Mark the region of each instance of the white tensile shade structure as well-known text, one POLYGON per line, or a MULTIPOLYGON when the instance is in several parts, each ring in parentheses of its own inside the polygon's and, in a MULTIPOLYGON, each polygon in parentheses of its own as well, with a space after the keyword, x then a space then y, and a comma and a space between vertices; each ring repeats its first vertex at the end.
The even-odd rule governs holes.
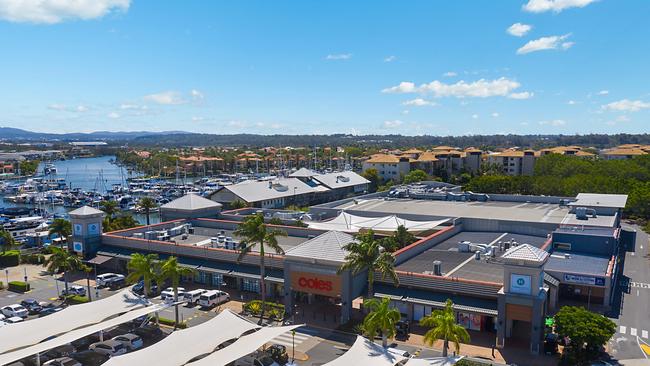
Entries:
POLYGON ((141 365, 154 364, 158 366, 179 366, 185 364, 195 357, 213 352, 217 346, 231 339, 238 338, 246 332, 259 327, 259 326, 246 320, 226 309, 214 318, 199 325, 174 332, 164 339, 144 349, 112 358, 104 364, 104 366, 131 365, 141 365))
POLYGON ((128 288, 112 296, 84 304, 71 306, 58 312, 52 314, 45 317, 14 324, 0 328, 0 355, 16 349, 30 346, 38 343, 52 336, 56 336, 79 328, 98 323, 113 316, 145 307, 148 302, 134 295, 128 288))
POLYGON ((398 355, 367 339, 358 335, 356 340, 352 347, 342 355, 336 359, 325 364, 322 366, 393 366, 407 357, 398 355))
POLYGON ((290 325, 292 326, 270 327, 265 327, 249 335, 241 337, 236 341, 230 345, 209 355, 202 359, 188 364, 188 366, 208 366, 225 365, 256 351, 258 349, 275 338, 285 333, 302 326, 303 325, 290 325))
POLYGON ((363 230, 371 229, 376 233, 389 235, 395 232, 399 226, 404 226, 407 230, 415 235, 436 229, 440 225, 450 220, 446 219, 435 221, 416 221, 403 219, 393 215, 381 217, 364 217, 350 214, 342 211, 338 216, 330 220, 321 222, 309 222, 308 224, 310 229, 333 230, 351 233, 356 233, 363 230))
MULTIPOLYGON (((71 331, 47 341, 11 352, 0 355, 0 364, 5 365, 19 360, 28 357, 44 352, 55 347, 61 346, 83 337, 118 325, 132 320, 149 313, 161 310, 169 306, 168 304, 162 304, 141 308, 128 312, 119 316, 106 321, 71 331)), ((2 327, 5 328, 11 328, 13 325, 2 327)))

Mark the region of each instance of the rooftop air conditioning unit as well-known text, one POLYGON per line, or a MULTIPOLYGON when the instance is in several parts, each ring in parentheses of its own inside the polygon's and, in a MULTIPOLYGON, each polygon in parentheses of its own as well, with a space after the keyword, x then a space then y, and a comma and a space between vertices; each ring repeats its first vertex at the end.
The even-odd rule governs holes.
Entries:
POLYGON ((469 252, 470 250, 470 248, 471 242, 467 241, 462 241, 458 243, 458 251, 461 252, 469 252))
POLYGON ((337 176, 337 182, 349 182, 350 180, 350 178, 345 176, 337 176))

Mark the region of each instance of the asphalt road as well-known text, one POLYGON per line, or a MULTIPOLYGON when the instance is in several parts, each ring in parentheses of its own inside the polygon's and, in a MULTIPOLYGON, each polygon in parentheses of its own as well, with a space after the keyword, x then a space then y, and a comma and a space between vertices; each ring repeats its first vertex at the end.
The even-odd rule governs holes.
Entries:
POLYGON ((650 259, 649 251, 650 247, 650 237, 638 227, 624 224, 623 228, 637 231, 635 252, 627 252, 625 257, 624 270, 619 282, 622 292, 620 314, 611 319, 617 323, 617 331, 609 343, 611 356, 620 361, 639 359, 647 360, 650 355, 650 259))

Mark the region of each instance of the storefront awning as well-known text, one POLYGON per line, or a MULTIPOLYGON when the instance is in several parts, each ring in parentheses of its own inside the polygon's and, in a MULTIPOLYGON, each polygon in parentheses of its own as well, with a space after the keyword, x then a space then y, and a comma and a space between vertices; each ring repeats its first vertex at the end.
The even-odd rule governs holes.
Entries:
POLYGON ((388 286, 389 285, 378 285, 375 289, 375 296, 381 298, 388 298, 395 301, 401 301, 409 303, 431 306, 440 309, 444 308, 447 299, 452 299, 454 310, 464 312, 493 316, 498 316, 497 303, 496 299, 492 300, 460 295, 454 295, 417 289, 412 289, 388 286))
POLYGON ((100 255, 99 254, 87 261, 88 264, 97 265, 101 265, 109 261, 115 257, 111 256, 100 255))

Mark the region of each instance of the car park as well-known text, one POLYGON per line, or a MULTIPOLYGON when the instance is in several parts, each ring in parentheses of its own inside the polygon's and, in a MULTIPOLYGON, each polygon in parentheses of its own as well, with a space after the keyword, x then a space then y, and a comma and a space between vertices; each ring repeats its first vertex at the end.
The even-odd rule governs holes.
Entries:
POLYGON ((93 351, 98 353, 107 355, 111 357, 121 355, 127 352, 127 348, 120 342, 115 340, 108 340, 106 341, 94 343, 89 346, 89 350, 93 351))
POLYGON ((112 339, 121 343, 126 347, 128 351, 132 351, 143 347, 143 341, 141 337, 135 334, 131 333, 120 335, 112 338, 112 339))
MULTIPOLYGON (((160 296, 161 300, 163 300, 167 302, 170 302, 174 300, 174 289, 173 287, 169 287, 162 291, 160 296)), ((178 299, 181 300, 184 298, 185 290, 186 289, 182 287, 178 287, 177 289, 178 299)))
POLYGON ((215 306, 222 303, 230 300, 230 295, 225 292, 217 290, 211 290, 201 295, 199 299, 199 305, 206 308, 215 306))
POLYGON ((281 366, 276 362, 268 355, 263 352, 255 352, 255 353, 243 357, 239 359, 234 362, 234 366, 281 366))
POLYGON ((4 322, 7 324, 11 324, 18 323, 24 321, 24 318, 16 316, 12 317, 10 317, 5 319, 4 322))
POLYGON ((86 351, 77 352, 70 355, 69 357, 79 362, 84 366, 98 366, 105 362, 109 359, 109 355, 102 354, 88 350, 84 350, 86 351))
POLYGON ((83 366, 80 362, 76 360, 69 357, 61 357, 63 358, 58 358, 48 361, 43 364, 45 366, 83 366))
POLYGON ((119 278, 124 279, 125 279, 125 276, 120 274, 112 273, 104 273, 106 274, 101 274, 96 277, 96 284, 98 287, 102 287, 107 286, 109 282, 119 278))
POLYGON ((195 305, 199 300, 201 295, 207 292, 208 292, 208 290, 202 289, 194 289, 196 290, 189 291, 184 293, 184 298, 187 302, 187 305, 195 305))
POLYGON ((61 296, 72 295, 81 296, 85 296, 86 294, 86 290, 83 286, 77 285, 70 285, 67 290, 65 289, 61 291, 61 296))
POLYGON ((24 307, 21 305, 17 304, 13 304, 3 307, 1 310, 2 314, 7 317, 17 317, 26 318, 28 315, 28 310, 24 307))
POLYGON ((20 304, 21 305, 27 309, 30 315, 34 315, 39 313, 42 309, 42 307, 37 300, 30 298, 21 301, 20 304))
POLYGON ((136 328, 131 331, 131 333, 135 334, 141 337, 147 344, 154 343, 164 338, 164 334, 161 329, 157 326, 152 324, 147 324, 147 325, 136 328))

